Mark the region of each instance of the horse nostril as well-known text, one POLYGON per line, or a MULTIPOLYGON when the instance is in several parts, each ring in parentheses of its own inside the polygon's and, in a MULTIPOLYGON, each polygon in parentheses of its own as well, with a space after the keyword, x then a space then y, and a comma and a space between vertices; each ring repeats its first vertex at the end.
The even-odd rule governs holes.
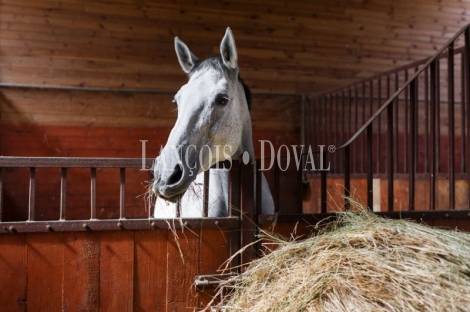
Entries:
POLYGON ((183 169, 181 165, 177 165, 174 170, 174 171, 170 177, 169 176, 168 183, 170 185, 177 184, 181 179, 183 175, 183 169))

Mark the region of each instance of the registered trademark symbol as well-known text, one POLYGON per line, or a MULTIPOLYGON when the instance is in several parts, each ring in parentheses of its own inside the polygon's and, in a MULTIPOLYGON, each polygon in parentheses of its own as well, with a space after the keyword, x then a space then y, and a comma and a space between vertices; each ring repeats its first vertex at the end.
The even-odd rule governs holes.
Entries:
POLYGON ((336 147, 334 145, 330 145, 329 147, 328 145, 328 150, 330 153, 334 153, 336 151, 336 147))

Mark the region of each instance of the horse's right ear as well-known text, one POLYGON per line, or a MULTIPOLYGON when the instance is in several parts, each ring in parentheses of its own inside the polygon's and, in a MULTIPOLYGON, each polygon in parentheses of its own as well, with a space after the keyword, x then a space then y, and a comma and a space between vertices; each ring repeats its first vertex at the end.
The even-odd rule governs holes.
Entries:
POLYGON ((197 58, 181 40, 177 37, 175 37, 175 48, 176 52, 180 65, 185 73, 190 73, 193 67, 194 67, 198 60, 197 58))

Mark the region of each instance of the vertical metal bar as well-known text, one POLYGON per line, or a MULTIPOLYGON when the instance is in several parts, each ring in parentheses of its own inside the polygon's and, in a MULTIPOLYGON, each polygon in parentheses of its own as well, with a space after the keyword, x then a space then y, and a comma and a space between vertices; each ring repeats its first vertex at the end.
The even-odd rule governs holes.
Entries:
POLYGON ((278 213, 280 212, 280 202, 279 198, 280 190, 280 170, 279 168, 275 163, 274 168, 274 196, 275 212, 278 213))
MULTIPOLYGON (((320 192, 321 206, 321 213, 326 213, 327 211, 327 183, 326 170, 321 170, 321 188, 320 192)), ((323 156, 322 154, 321 156, 323 159, 323 163, 327 163, 326 156, 326 151, 322 151, 323 156)))
MULTIPOLYGON (((229 191, 229 195, 228 212, 229 216, 234 217, 240 217, 240 192, 241 194, 240 185, 240 161, 232 161, 232 167, 229 173, 228 187, 229 191)), ((240 250, 240 231, 235 231, 230 233, 230 254, 233 255, 240 250)), ((231 267, 238 267, 240 263, 240 255, 232 258, 231 267)), ((239 221, 239 229, 241 232, 242 225, 239 221)))
MULTIPOLYGON (((369 81, 369 89, 370 87, 369 94, 370 99, 369 114, 369 118, 370 116, 371 118, 374 113, 374 83, 371 79, 371 81, 369 81)), ((370 147, 371 148, 367 147, 368 152, 369 150, 371 151, 370 155, 366 156, 368 157, 367 164, 368 168, 373 168, 372 165, 373 160, 372 145, 370 147)), ((373 122, 370 126, 370 143, 372 144, 372 138, 373 122)), ((372 205, 368 208, 372 209, 372 205)), ((369 133, 367 133, 366 136, 369 136, 369 133)), ((366 138, 366 140, 369 140, 369 138, 366 138)), ((372 187, 372 182, 371 184, 371 189, 372 187)), ((369 144, 369 142, 366 143, 369 144)), ((372 169, 371 172, 372 174, 372 169)))
POLYGON ((306 98, 305 94, 302 94, 301 97, 301 131, 300 136, 301 134, 300 141, 302 145, 305 145, 306 139, 306 131, 307 127, 306 122, 307 122, 306 115, 305 98, 306 98))
POLYGON ((204 176, 203 195, 203 217, 208 217, 208 213, 209 197, 209 186, 210 180, 209 182, 210 176, 210 169, 205 171, 204 172, 204 176))
POLYGON ((253 178, 255 174, 254 170, 255 166, 250 161, 248 165, 241 165, 241 212, 240 216, 241 220, 240 244, 242 249, 240 263, 242 272, 244 270, 244 266, 256 258, 255 250, 253 246, 251 246, 243 250, 243 248, 253 243, 254 242, 257 229, 256 221, 254 218, 254 211, 255 207, 254 198, 254 180, 253 178))
POLYGON ((368 157, 367 164, 367 204, 370 210, 373 210, 373 165, 372 160, 373 156, 372 131, 373 130, 372 125, 374 124, 370 124, 367 128, 367 152, 368 157))
MULTIPOLYGON (((405 173, 409 172, 408 163, 409 165, 409 149, 408 151, 409 146, 408 142, 409 126, 409 116, 410 118, 409 109, 409 87, 405 87, 405 124, 404 139, 405 141, 404 146, 405 150, 404 157, 405 155, 404 164, 404 171, 405 173)), ((405 84, 408 80, 408 69, 407 69, 403 72, 405 72, 405 84)))
MULTIPOLYGON (((302 146, 299 150, 298 154, 300 154, 300 168, 296 168, 297 170, 297 180, 298 184, 297 189, 298 187, 297 200, 297 213, 302 213, 303 211, 303 181, 304 177, 303 173, 304 163, 305 165, 303 154, 302 156, 302 151, 305 151, 305 146, 302 150, 302 146)), ((260 172, 260 177, 261 179, 261 174, 260 168, 261 170, 261 164, 259 164, 259 168, 256 169, 260 172)), ((258 214, 261 214, 261 210, 258 210, 258 214)), ((260 185, 260 193, 261 191, 261 183, 260 185)))
POLYGON ((417 78, 411 81, 410 88, 410 136, 411 134, 410 142, 409 151, 412 155, 408 155, 409 167, 409 210, 412 211, 414 210, 415 196, 415 177, 417 161, 416 162, 417 156, 417 103, 418 83, 417 78))
MULTIPOLYGON (((365 136, 361 135, 361 168, 360 172, 363 173, 364 173, 364 164, 366 156, 366 155, 364 147, 365 147, 364 141, 364 137, 365 136)), ((361 125, 365 123, 365 93, 366 85, 364 82, 362 85, 362 116, 361 125)))
POLYGON ((424 170, 425 174, 430 172, 429 167, 429 104, 429 69, 430 68, 426 67, 424 72, 425 78, 424 77, 425 82, 424 85, 425 89, 424 91, 425 101, 424 105, 425 121, 425 132, 424 134, 425 140, 424 165, 424 170))
POLYGON ((4 168, 2 167, 0 167, 0 222, 2 222, 3 218, 3 178, 4 168))
POLYGON ((345 156, 344 169, 344 176, 345 182, 344 180, 345 190, 345 209, 347 212, 350 208, 350 145, 347 145, 344 149, 345 156))
MULTIPOLYGON (((393 211, 394 203, 394 160, 394 142, 393 129, 394 131, 393 122, 393 115, 394 117, 393 106, 397 103, 397 99, 387 107, 387 163, 388 169, 387 167, 388 179, 388 211, 393 211)), ((388 78, 388 87, 390 87, 389 82, 390 81, 388 78)), ((390 90, 390 88, 387 89, 390 90)))
MULTIPOLYGON (((346 135, 345 134, 345 127, 346 121, 345 117, 346 103, 345 94, 343 89, 342 94, 342 101, 341 120, 341 140, 340 145, 344 144, 346 135)), ((340 153, 340 162, 342 165, 343 161, 343 153, 340 153)), ((341 167, 340 173, 343 172, 343 166, 339 166, 341 167)))
POLYGON ((96 219, 96 168, 91 168, 91 219, 96 219))
MULTIPOLYGON (((336 146, 340 146, 341 142, 340 143, 339 126, 339 114, 340 106, 339 101, 340 103, 339 97, 339 93, 336 93, 336 107, 335 126, 335 140, 334 145, 336 146)), ((335 173, 339 173, 339 163, 340 165, 338 152, 334 154, 335 160, 334 164, 335 166, 334 171, 335 173)))
POLYGON ((465 159, 466 151, 466 120, 465 115, 466 117, 465 111, 466 113, 465 104, 465 87, 466 83, 465 80, 465 60, 464 53, 461 53, 461 152, 461 173, 465 173, 466 171, 466 157, 465 159))
POLYGON ((451 43, 448 48, 448 91, 448 144, 448 149, 449 182, 449 209, 455 209, 455 144, 454 140, 455 136, 454 99, 454 43, 451 43))
MULTIPOLYGON (((467 176, 468 185, 470 186, 470 28, 467 27, 464 34, 465 38, 465 49, 464 51, 465 55, 464 59, 465 63, 465 84, 466 104, 465 102, 466 108, 467 127, 466 146, 467 176)), ((468 200, 468 207, 466 208, 470 209, 470 200, 468 200)))
POLYGON ((61 173, 60 200, 60 220, 65 220, 66 218, 66 195, 67 175, 67 168, 61 168, 61 173))
POLYGON ((436 178, 436 155, 437 157, 436 148, 437 143, 436 140, 436 108, 438 99, 436 97, 436 92, 435 90, 438 86, 436 82, 436 69, 437 71, 436 60, 431 63, 430 74, 430 136, 431 138, 429 147, 430 167, 430 210, 435 210, 436 202, 435 204, 436 178))
POLYGON ((436 112, 436 138, 435 136, 436 144, 436 169, 437 173, 440 173, 441 169, 440 170, 441 154, 441 146, 440 142, 441 138, 440 123, 440 106, 441 101, 440 96, 440 62, 438 57, 436 60, 436 73, 435 71, 436 77, 436 87, 434 91, 436 92, 435 99, 436 99, 436 103, 437 105, 435 106, 436 112))
MULTIPOLYGON (((347 139, 349 139, 351 137, 352 133, 351 127, 352 121, 351 123, 352 109, 351 111, 352 103, 352 97, 351 88, 349 88, 349 97, 348 114, 348 126, 349 126, 347 139)), ((354 144, 353 142, 352 144, 354 144)))
MULTIPOLYGON (((153 199, 155 198, 153 196, 149 196, 148 205, 149 203, 148 212, 148 217, 149 219, 153 217, 154 203, 153 199)), ((151 186, 151 184, 153 180, 153 175, 152 170, 148 170, 147 173, 149 183, 151 186)), ((156 198, 155 199, 156 201, 156 198)))
MULTIPOLYGON (((388 135, 388 128, 391 127, 392 131, 392 142, 388 141, 387 141, 386 145, 391 144, 393 145, 393 123, 392 125, 393 119, 393 114, 391 117, 387 115, 387 135, 388 135)), ((387 161, 385 171, 388 173, 390 169, 389 163, 391 163, 392 167, 391 167, 393 172, 393 155, 389 155, 387 151, 387 161)), ((390 97, 390 87, 391 89, 390 80, 390 75, 387 75, 386 84, 387 85, 386 90, 386 99, 388 100, 390 97)), ((389 107, 394 105, 394 103, 390 103, 389 107)), ((387 140, 390 138, 387 136, 387 140)), ((393 111, 393 106, 392 108, 392 113, 393 111)), ((379 106, 381 105, 379 102, 379 106)))
POLYGON ((30 167, 30 173, 29 194, 28 215, 28 221, 35 221, 35 197, 36 189, 35 184, 36 168, 32 167, 31 169, 30 167))
POLYGON ((126 175, 125 168, 120 168, 120 219, 125 219, 126 217, 126 175))
MULTIPOLYGON (((255 214, 255 219, 257 220, 258 219, 258 215, 262 214, 262 176, 261 165, 261 161, 256 161, 255 173, 256 177, 256 189, 255 187, 256 193, 256 204, 254 212, 255 214)), ((300 177, 300 183, 302 178, 303 177, 300 177)), ((297 170, 301 172, 303 171, 299 170, 297 170)), ((301 189, 298 191, 301 192, 301 189)))
POLYGON ((329 115, 329 130, 327 146, 332 144, 332 129, 333 117, 332 119, 333 113, 333 94, 330 95, 329 115))
MULTIPOLYGON (((359 126, 358 121, 358 87, 356 84, 355 89, 355 126, 354 131, 357 131, 359 126)), ((353 163, 354 173, 357 173, 357 157, 358 153, 357 148, 358 150, 358 143, 357 145, 358 140, 357 139, 353 142, 352 142, 354 149, 354 154, 353 152, 354 158, 353 163)))
MULTIPOLYGON (((377 173, 381 173, 381 156, 382 152, 381 145, 381 126, 382 114, 380 114, 378 118, 378 122, 377 143, 377 173)), ((382 85, 381 78, 379 78, 377 84, 378 82, 378 107, 379 109, 381 105, 382 91, 382 85)), ((372 109, 373 104, 372 95, 371 97, 371 108, 370 117, 373 114, 372 109)), ((372 80, 371 82, 371 89, 372 87, 372 80)), ((372 94, 372 90, 371 93, 372 94)))
MULTIPOLYGON (((394 157, 395 163, 395 170, 394 172, 398 173, 399 171, 399 165, 398 161, 399 157, 399 134, 400 130, 399 125, 399 110, 400 100, 398 95, 396 99, 395 122, 395 148, 396 146, 395 153, 395 159, 394 157)), ((399 77, 398 73, 399 72, 395 73, 395 90, 397 91, 399 88, 399 77)))

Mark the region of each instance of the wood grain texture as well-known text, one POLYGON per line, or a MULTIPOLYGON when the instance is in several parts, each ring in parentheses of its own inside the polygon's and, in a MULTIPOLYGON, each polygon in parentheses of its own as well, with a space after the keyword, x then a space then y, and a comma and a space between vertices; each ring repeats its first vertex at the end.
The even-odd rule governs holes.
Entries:
POLYGON ((167 273, 167 248, 168 230, 154 230, 150 231, 135 231, 134 271, 134 311, 166 311, 167 273))
MULTIPOLYGON (((222 273, 222 271, 225 267, 223 264, 230 258, 230 235, 237 235, 237 233, 223 228, 218 228, 210 229, 200 229, 200 251, 199 268, 198 275, 213 274, 217 274, 222 273)), ((214 290, 202 290, 198 296, 199 301, 198 304, 199 308, 204 308, 214 295, 214 290)))
POLYGON ((196 275, 199 270, 199 261, 200 253, 198 231, 196 230, 185 229, 184 232, 179 230, 168 233, 167 254, 167 281, 166 299, 168 312, 190 310, 198 306, 198 302, 197 294, 192 286, 196 275))
POLYGON ((0 236, 0 282, 3 286, 0 289, 0 299, 2 303, 2 309, 6 311, 26 311, 27 297, 27 271, 26 267, 27 261, 26 257, 25 234, 8 234, 0 236))
POLYGON ((100 232, 100 278, 99 276, 100 311, 133 311, 134 261, 134 232, 128 231, 110 231, 110 232, 100 232))
POLYGON ((62 311, 99 311, 100 297, 100 233, 85 233, 72 232, 68 233, 64 233, 63 252, 63 277, 62 300, 62 311))
POLYGON ((174 91, 186 80, 178 65, 172 41, 176 35, 186 43, 199 58, 218 53, 220 41, 228 25, 235 33, 242 76, 256 92, 283 93, 317 93, 429 56, 468 21, 469 3, 454 0, 436 1, 395 2, 385 1, 338 3, 324 0, 316 2, 289 1, 249 2, 245 0, 212 3, 198 2, 145 1, 138 3, 129 0, 116 2, 58 1, 22 1, 4 0, 0 14, 0 26, 2 81, 13 83, 23 83, 124 88, 143 88, 174 91))
POLYGON ((26 235, 27 255, 27 307, 36 311, 60 311, 62 307, 63 271, 63 233, 36 233, 26 235))

